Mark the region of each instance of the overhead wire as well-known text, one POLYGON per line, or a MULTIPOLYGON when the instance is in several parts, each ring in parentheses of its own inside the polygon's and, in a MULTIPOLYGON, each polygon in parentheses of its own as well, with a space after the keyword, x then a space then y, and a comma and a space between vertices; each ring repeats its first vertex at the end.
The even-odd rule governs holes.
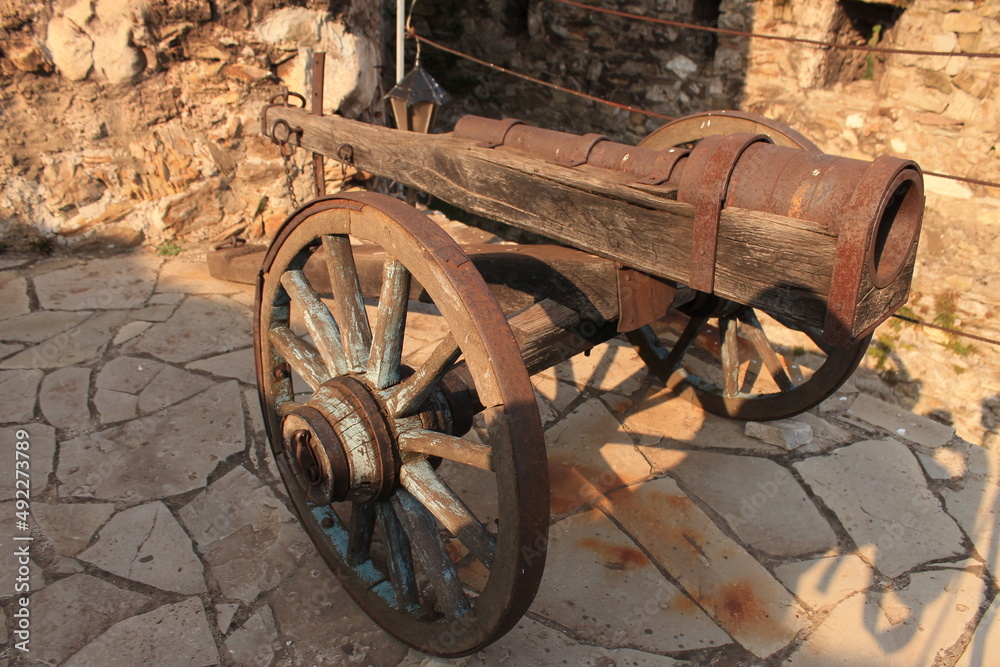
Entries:
MULTIPOLYGON (((640 114, 665 120, 675 120, 676 117, 646 110, 630 105, 620 103, 572 89, 506 68, 443 45, 419 34, 411 29, 410 34, 415 41, 455 56, 481 65, 493 70, 540 85, 592 101, 640 114)), ((1000 189, 1000 182, 989 181, 931 171, 923 171, 927 175, 987 187, 1000 189)))
POLYGON ((875 53, 938 57, 988 58, 992 59, 1000 58, 1000 53, 980 52, 950 52, 930 50, 904 49, 840 43, 794 37, 744 31, 669 20, 600 7, 570 0, 546 0, 550 2, 620 17, 663 25, 727 35, 810 45, 815 47, 858 51, 875 53))

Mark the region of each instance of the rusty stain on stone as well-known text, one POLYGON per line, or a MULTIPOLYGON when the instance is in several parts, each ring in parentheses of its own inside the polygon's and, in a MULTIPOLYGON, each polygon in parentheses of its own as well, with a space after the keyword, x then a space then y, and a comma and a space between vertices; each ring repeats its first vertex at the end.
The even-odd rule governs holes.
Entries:
POLYGON ((629 546, 610 543, 594 537, 589 537, 578 540, 577 545, 592 551, 600 557, 605 567, 609 569, 628 571, 638 569, 650 563, 648 558, 639 549, 629 546))

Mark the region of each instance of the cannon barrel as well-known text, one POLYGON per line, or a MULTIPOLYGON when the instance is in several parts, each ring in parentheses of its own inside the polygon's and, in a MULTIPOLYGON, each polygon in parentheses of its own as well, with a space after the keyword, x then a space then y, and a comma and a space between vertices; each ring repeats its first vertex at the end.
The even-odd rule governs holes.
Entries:
POLYGON ((843 346, 866 335, 905 301, 911 280, 923 207, 923 187, 919 167, 911 161, 884 156, 868 162, 776 145, 766 135, 745 133, 709 136, 690 149, 683 147, 656 151, 613 142, 594 134, 580 136, 532 127, 512 119, 500 121, 468 116, 459 121, 453 133, 426 136, 337 118, 312 116, 300 109, 269 105, 262 114, 262 132, 273 137, 277 133, 314 152, 353 162, 356 167, 421 189, 466 210, 549 237, 657 277, 681 283, 822 330, 827 342, 843 346))

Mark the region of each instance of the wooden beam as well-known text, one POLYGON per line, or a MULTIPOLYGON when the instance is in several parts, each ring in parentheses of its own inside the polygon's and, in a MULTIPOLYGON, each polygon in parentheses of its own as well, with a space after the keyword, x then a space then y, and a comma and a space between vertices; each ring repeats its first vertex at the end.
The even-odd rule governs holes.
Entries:
MULTIPOLYGON (((694 208, 677 200, 674 186, 638 186, 633 176, 587 166, 567 168, 505 148, 486 148, 447 134, 427 135, 397 131, 332 116, 318 118, 296 108, 269 107, 265 121, 267 128, 280 118, 301 131, 300 146, 334 158, 344 144, 352 146, 355 166, 428 192, 463 209, 567 243, 572 246, 662 278, 686 284, 689 279, 694 208)), ((721 219, 715 294, 820 327, 825 323, 826 304, 837 240, 836 235, 818 223, 731 207, 723 210, 721 219)))

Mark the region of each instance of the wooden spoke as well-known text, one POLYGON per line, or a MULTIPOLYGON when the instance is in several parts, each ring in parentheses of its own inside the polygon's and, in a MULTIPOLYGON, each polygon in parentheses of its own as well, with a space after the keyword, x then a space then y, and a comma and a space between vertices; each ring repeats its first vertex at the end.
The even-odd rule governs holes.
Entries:
POLYGON ((758 318, 752 308, 743 308, 739 315, 740 321, 747 325, 743 330, 744 335, 749 339, 760 358, 780 390, 785 391, 792 389, 794 385, 786 373, 782 363, 766 335, 758 318))
POLYGON ((384 389, 396 383, 398 379, 411 279, 409 271, 395 258, 387 258, 383 268, 383 279, 375 329, 367 365, 367 379, 378 389, 384 389))
POLYGON ((334 235, 325 235, 322 240, 334 301, 335 318, 341 327, 347 368, 352 372, 363 372, 368 359, 368 353, 372 336, 364 304, 351 244, 348 236, 334 235))
POLYGON ((347 560, 351 566, 357 566, 369 559, 370 555, 370 548, 375 524, 376 514, 374 505, 356 503, 351 506, 347 560))
POLYGON ((425 507, 405 489, 399 488, 392 496, 391 503, 412 546, 413 551, 422 565, 423 570, 436 594, 442 612, 449 618, 456 618, 470 610, 470 603, 464 592, 454 564, 440 535, 434 518, 425 507))
POLYGON ((697 337, 698 334, 708 321, 708 317, 693 317, 688 322, 680 336, 675 344, 671 349, 664 364, 666 373, 668 374, 673 372, 679 368, 685 354, 697 337))
POLYGON ((326 365, 328 371, 337 375, 347 374, 348 370, 341 344, 339 327, 326 306, 306 279, 304 273, 298 270, 288 270, 281 277, 281 283, 292 299, 300 306, 306 327, 311 335, 313 343, 326 365))
POLYGON ((268 338, 271 343, 284 360, 298 373, 313 390, 317 389, 322 383, 330 379, 330 375, 321 358, 313 351, 286 326, 276 326, 269 331, 268 338))
POLYGON ((487 567, 491 567, 496 547, 494 539, 463 502, 451 490, 426 459, 420 459, 404 464, 401 469, 401 483, 449 532, 466 546, 472 554, 487 567))
POLYGON ((386 402, 387 409, 393 417, 399 418, 411 415, 424 403, 438 382, 450 369, 461 353, 460 349, 450 333, 435 349, 428 360, 411 376, 399 385, 398 389, 386 402))
POLYGON ((417 587, 410 543, 404 530, 392 506, 387 502, 380 502, 375 505, 379 523, 382 529, 387 550, 387 562, 390 578, 397 602, 397 608, 402 611, 419 606, 419 592, 417 587))
POLYGON ((724 385, 724 396, 728 398, 735 397, 739 391, 739 376, 740 364, 738 350, 738 344, 737 323, 736 319, 729 317, 719 317, 719 324, 720 337, 722 342, 721 357, 724 385))
POLYGON ((277 404, 275 409, 279 417, 284 417, 303 405, 303 404, 293 400, 288 400, 277 404))
POLYGON ((439 457, 485 470, 492 470, 492 448, 486 445, 446 434, 427 430, 421 428, 400 433, 398 441, 401 450, 421 453, 439 457))

